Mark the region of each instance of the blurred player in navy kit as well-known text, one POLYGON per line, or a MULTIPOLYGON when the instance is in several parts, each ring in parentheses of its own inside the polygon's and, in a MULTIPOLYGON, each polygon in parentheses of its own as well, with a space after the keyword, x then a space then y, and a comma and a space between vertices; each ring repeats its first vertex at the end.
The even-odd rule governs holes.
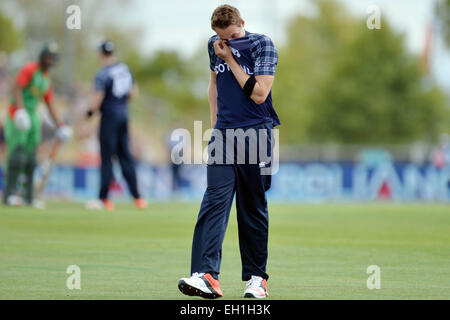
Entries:
MULTIPOLYGON (((236 193, 236 201, 239 241, 242 265, 242 280, 247 282, 243 297, 250 298, 264 298, 268 296, 267 287, 268 274, 266 272, 268 232, 268 213, 266 192, 270 186, 270 175, 262 175, 260 168, 266 164, 259 159, 257 164, 246 163, 241 165, 234 157, 232 164, 207 164, 207 186, 201 206, 193 238, 191 265, 191 277, 180 279, 178 286, 181 292, 187 295, 200 296, 206 298, 217 298, 223 296, 218 279, 220 268, 223 241, 234 196, 236 193)), ((262 130, 267 132, 267 141, 258 142, 271 144, 272 128, 281 124, 272 104, 271 90, 278 58, 277 52, 270 38, 264 35, 247 32, 244 28, 244 23, 237 8, 224 4, 215 10, 211 19, 211 27, 217 33, 207 42, 210 60, 211 77, 209 89, 209 101, 212 126, 224 136, 227 129, 262 130)), ((246 141, 245 147, 248 154, 249 146, 246 141)))
MULTIPOLYGON (((103 207, 107 210, 114 210, 114 204, 108 197, 108 193, 110 185, 113 179, 113 167, 112 158, 117 155, 122 171, 122 173, 128 185, 129 190, 134 199, 135 206, 139 209, 145 209, 147 205, 145 200, 141 198, 137 186, 137 181, 134 160, 129 150, 128 138, 128 100, 136 96, 139 91, 133 77, 127 65, 117 61, 114 55, 115 47, 114 43, 110 41, 105 41, 100 45, 99 52, 99 56, 102 66, 95 78, 95 92, 89 109, 87 113, 87 117, 91 117, 96 111, 100 111, 101 117, 99 134, 101 154, 101 185, 99 195, 99 208, 103 207)), ((91 207, 95 208, 95 204, 91 207)))

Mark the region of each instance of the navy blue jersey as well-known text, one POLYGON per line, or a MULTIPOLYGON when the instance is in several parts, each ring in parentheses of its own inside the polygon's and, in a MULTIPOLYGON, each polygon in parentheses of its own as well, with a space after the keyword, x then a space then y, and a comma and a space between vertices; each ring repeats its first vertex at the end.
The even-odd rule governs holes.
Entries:
MULTIPOLYGON (((263 123, 269 122, 274 126, 278 126, 280 122, 272 103, 271 91, 264 103, 258 105, 250 98, 243 91, 228 65, 220 58, 215 53, 213 45, 215 41, 219 39, 217 35, 213 35, 208 42, 208 49, 210 61, 210 69, 216 73, 217 77, 216 83, 218 96, 217 101, 218 107, 217 120, 215 128, 221 129, 246 127, 263 123)), ((246 31, 245 37, 227 41, 236 61, 247 74, 256 76, 261 75, 274 75, 278 60, 278 55, 274 45, 270 38, 262 34, 250 33, 246 31)))
POLYGON ((95 80, 95 91, 103 91, 105 95, 100 108, 103 115, 124 115, 127 111, 127 104, 130 91, 133 85, 134 79, 127 65, 120 63, 117 63, 102 67, 96 75, 95 80))

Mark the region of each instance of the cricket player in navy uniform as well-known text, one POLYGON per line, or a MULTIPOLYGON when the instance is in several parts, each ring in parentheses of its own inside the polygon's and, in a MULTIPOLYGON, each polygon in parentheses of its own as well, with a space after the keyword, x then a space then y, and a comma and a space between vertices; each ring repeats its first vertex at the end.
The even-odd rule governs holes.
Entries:
MULTIPOLYGON (((266 272, 268 236, 268 213, 266 192, 270 186, 271 175, 262 175, 261 168, 264 162, 239 164, 234 157, 234 162, 230 164, 207 163, 207 186, 201 206, 194 232, 191 261, 191 277, 180 279, 178 285, 180 291, 187 295, 208 298, 217 298, 223 296, 218 279, 220 269, 223 241, 233 200, 236 194, 236 204, 240 250, 242 265, 242 280, 247 281, 243 297, 250 298, 264 298, 268 296, 267 285, 268 274, 266 272)), ((281 124, 272 104, 271 90, 278 60, 278 54, 271 39, 264 35, 247 32, 244 28, 244 23, 237 9, 228 5, 218 6, 211 16, 211 27, 217 33, 209 39, 208 46, 211 74, 209 90, 209 100, 212 126, 224 135, 227 130, 234 129, 267 131, 267 139, 257 143, 271 143, 273 127, 281 124)), ((249 152, 247 142, 245 142, 245 154, 249 152)))
POLYGON ((138 190, 137 183, 134 160, 129 150, 128 138, 128 100, 136 96, 138 90, 133 77, 127 65, 117 61, 114 55, 115 47, 113 41, 105 41, 100 45, 99 52, 99 56, 102 66, 95 78, 95 93, 86 116, 91 117, 98 109, 101 113, 100 129, 99 132, 101 159, 101 183, 99 195, 100 206, 108 210, 114 210, 114 203, 108 198, 108 194, 111 182, 113 178, 113 157, 117 155, 122 171, 122 173, 128 185, 129 190, 134 199, 135 206, 139 209, 145 209, 147 205, 145 200, 141 198, 138 190))

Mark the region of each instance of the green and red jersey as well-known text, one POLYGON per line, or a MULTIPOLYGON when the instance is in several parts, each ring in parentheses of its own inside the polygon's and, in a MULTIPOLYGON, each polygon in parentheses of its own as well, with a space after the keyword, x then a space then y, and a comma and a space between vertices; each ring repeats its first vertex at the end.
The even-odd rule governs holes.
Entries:
MULTIPOLYGON (((40 101, 44 100, 49 104, 53 98, 53 92, 50 77, 48 73, 41 70, 38 62, 30 62, 25 64, 19 72, 16 79, 16 83, 22 90, 22 94, 24 106, 29 113, 34 112, 40 101)), ((17 109, 14 96, 13 98, 12 96, 9 111, 10 116, 12 117, 17 109)))

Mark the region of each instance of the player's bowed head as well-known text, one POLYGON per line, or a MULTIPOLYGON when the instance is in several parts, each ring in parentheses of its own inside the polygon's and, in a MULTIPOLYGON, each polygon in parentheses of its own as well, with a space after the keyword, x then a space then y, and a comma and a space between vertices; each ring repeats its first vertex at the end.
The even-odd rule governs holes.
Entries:
POLYGON ((251 98, 257 104, 262 104, 267 98, 272 88, 274 77, 273 75, 258 75, 260 76, 249 75, 243 71, 234 58, 228 43, 229 41, 245 37, 246 33, 244 28, 245 22, 242 18, 238 9, 229 5, 222 5, 215 9, 211 18, 211 27, 220 38, 214 42, 214 51, 217 56, 227 63, 245 94, 251 98))

